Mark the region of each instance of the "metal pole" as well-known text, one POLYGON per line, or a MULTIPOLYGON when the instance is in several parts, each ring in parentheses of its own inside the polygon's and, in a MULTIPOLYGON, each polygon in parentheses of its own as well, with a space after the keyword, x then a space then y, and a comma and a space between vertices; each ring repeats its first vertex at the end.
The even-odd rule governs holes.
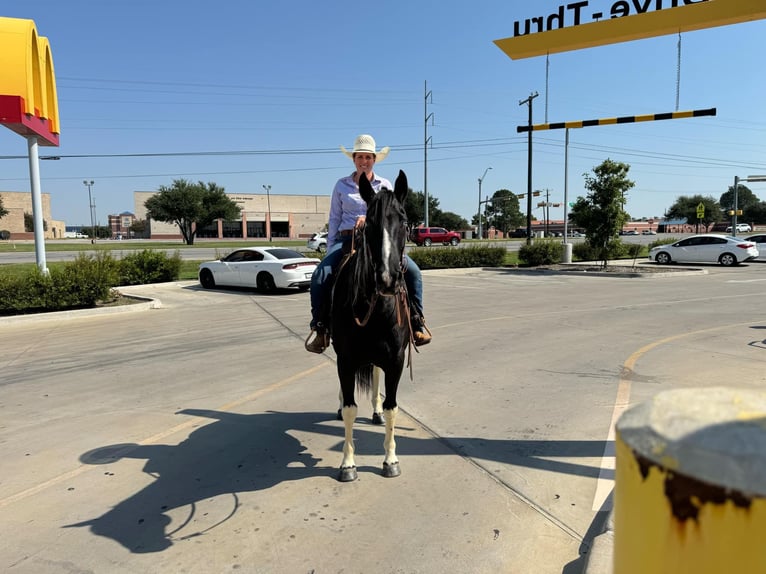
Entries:
POLYGON ((737 220, 738 198, 738 191, 739 177, 735 176, 734 180, 733 197, 733 205, 732 228, 732 236, 736 237, 737 229, 737 220))
POLYGON ((482 220, 481 211, 481 206, 482 202, 481 197, 481 188, 483 180, 486 176, 487 172, 493 168, 488 166, 485 170, 482 176, 478 180, 478 234, 478 240, 483 238, 482 229, 482 225, 481 218, 482 220))
POLYGON ((568 240, 568 206, 568 157, 569 135, 569 128, 566 128, 565 133, 565 151, 564 174, 564 252, 563 263, 571 263, 572 259, 572 247, 568 240))
POLYGON ((526 99, 519 102, 519 105, 528 104, 528 164, 527 209, 527 244, 531 244, 531 228, 532 206, 532 117, 533 113, 532 106, 532 102, 539 94, 535 91, 526 99))
POLYGON ((271 185, 263 185, 263 187, 266 191, 267 197, 267 224, 266 229, 269 240, 269 242, 272 242, 271 216, 270 201, 270 193, 271 185))
POLYGON ((96 234, 94 212, 95 206, 92 199, 91 186, 95 184, 93 180, 84 180, 83 183, 88 189, 89 203, 89 208, 91 227, 91 242, 95 244, 97 232, 96 234))
POLYGON ((429 114, 428 115, 427 108, 428 101, 431 96, 431 92, 427 91, 427 81, 424 81, 424 88, 425 92, 424 105, 425 122, 424 129, 424 224, 427 228, 429 225, 429 210, 427 184, 427 151, 429 140, 427 129, 429 119, 433 120, 433 113, 429 114))
POLYGON ((39 166, 38 143, 36 135, 27 137, 28 145, 28 152, 33 213, 35 245, 36 261, 39 268, 42 273, 47 275, 48 271, 46 263, 44 232, 44 224, 41 193, 39 166))

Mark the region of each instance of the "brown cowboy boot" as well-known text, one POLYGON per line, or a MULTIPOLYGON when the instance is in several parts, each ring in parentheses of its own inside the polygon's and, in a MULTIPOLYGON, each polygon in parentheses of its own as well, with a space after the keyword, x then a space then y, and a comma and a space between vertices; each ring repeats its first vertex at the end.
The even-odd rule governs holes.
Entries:
POLYGON ((309 339, 312 333, 315 333, 315 338, 309 343, 307 338, 305 345, 306 350, 310 352, 319 354, 323 353, 330 343, 330 339, 329 334, 324 326, 320 322, 311 332, 309 335, 309 339))
POLYGON ((431 342, 432 336, 429 329, 425 325, 423 318, 418 315, 414 315, 411 319, 412 331, 413 339, 415 346, 422 346, 431 342))

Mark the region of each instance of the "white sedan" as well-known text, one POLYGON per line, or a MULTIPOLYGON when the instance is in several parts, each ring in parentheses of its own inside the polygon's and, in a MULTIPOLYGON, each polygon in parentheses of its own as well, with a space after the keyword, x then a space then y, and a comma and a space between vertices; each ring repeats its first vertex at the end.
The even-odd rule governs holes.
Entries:
POLYGON ((735 265, 758 257, 759 253, 754 242, 740 239, 736 237, 714 234, 705 234, 688 237, 675 243, 656 246, 649 251, 649 259, 660 264, 668 264, 673 262, 684 263, 719 263, 725 266, 735 265))
POLYGON ((221 259, 200 264, 198 277, 201 285, 207 289, 224 286, 255 288, 263 292, 273 291, 278 288, 297 288, 303 291, 309 289, 312 273, 319 263, 318 259, 306 257, 292 249, 277 247, 249 247, 236 250, 221 259))
POLYGON ((753 235, 746 237, 744 240, 754 242, 759 252, 758 260, 762 261, 766 260, 766 234, 760 233, 762 234, 753 235))

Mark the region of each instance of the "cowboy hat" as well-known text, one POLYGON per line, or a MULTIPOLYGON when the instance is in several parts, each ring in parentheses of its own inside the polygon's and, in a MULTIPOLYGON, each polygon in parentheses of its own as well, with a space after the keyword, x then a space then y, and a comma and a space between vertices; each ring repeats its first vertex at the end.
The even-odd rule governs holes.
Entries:
POLYGON ((374 139, 371 135, 363 134, 357 137, 354 142, 353 150, 349 151, 343 146, 341 144, 340 148, 343 153, 353 160, 354 153, 370 153, 376 156, 376 161, 378 162, 384 160, 390 151, 390 147, 385 147, 376 152, 376 143, 374 139))

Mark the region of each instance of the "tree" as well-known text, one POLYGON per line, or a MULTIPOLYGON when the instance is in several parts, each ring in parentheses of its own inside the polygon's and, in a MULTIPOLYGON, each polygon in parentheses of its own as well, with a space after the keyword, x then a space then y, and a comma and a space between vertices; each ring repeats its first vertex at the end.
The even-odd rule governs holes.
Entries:
POLYGON ((693 196, 679 196, 674 203, 665 213, 665 217, 668 219, 686 220, 689 224, 699 223, 707 227, 710 223, 715 223, 724 219, 723 212, 719 203, 712 196, 703 196, 698 194, 693 196), (704 216, 701 220, 697 218, 697 209, 700 203, 704 206, 704 216))
POLYGON ((449 230, 463 230, 469 227, 467 220, 461 216, 452 212, 445 212, 439 211, 435 216, 428 218, 430 219, 429 223, 434 226, 444 227, 449 230))
POLYGON ((491 201, 487 203, 484 212, 485 220, 488 226, 493 226, 507 235, 512 230, 525 224, 526 219, 520 210, 518 197, 512 191, 505 189, 501 189, 494 192, 491 201))
POLYGON ((586 240, 598 253, 604 267, 608 264, 609 254, 614 251, 619 242, 618 234, 627 218, 624 206, 627 191, 636 184, 627 178, 630 165, 608 159, 592 170, 594 175, 584 174, 585 188, 590 191, 585 198, 579 197, 572 209, 570 217, 574 225, 585 230, 586 240))
MULTIPOLYGON (((753 222, 761 221, 760 217, 762 213, 761 202, 758 198, 746 185, 738 184, 737 197, 737 209, 743 212, 738 218, 740 222, 749 221, 753 222)), ((733 186, 729 186, 727 192, 723 193, 719 199, 720 207, 723 211, 724 219, 728 217, 728 211, 734 209, 734 191, 733 186)))
MULTIPOLYGON (((422 192, 413 192, 410 188, 405 200, 405 210, 410 227, 416 227, 425 222, 425 194, 422 192)), ((439 200, 429 193, 428 201, 429 213, 429 224, 433 223, 434 218, 440 211, 439 206, 439 200)))
POLYGON ((7 209, 4 208, 2 197, 0 195, 0 219, 9 213, 7 209))
POLYGON ((147 218, 177 224, 187 245, 192 245, 196 234, 196 229, 212 224, 216 219, 233 220, 240 216, 241 208, 224 194, 224 189, 211 182, 206 184, 200 181, 195 184, 184 179, 174 180, 170 187, 160 186, 157 194, 149 198, 145 203, 147 211, 147 218))
POLYGON ((136 220, 130 225, 129 230, 133 237, 144 237, 148 227, 146 220, 136 220))
MULTIPOLYGON (((32 213, 25 212, 23 216, 24 222, 25 232, 34 232, 34 217, 32 213)), ((46 220, 43 220, 43 230, 46 232, 48 228, 46 220)))

